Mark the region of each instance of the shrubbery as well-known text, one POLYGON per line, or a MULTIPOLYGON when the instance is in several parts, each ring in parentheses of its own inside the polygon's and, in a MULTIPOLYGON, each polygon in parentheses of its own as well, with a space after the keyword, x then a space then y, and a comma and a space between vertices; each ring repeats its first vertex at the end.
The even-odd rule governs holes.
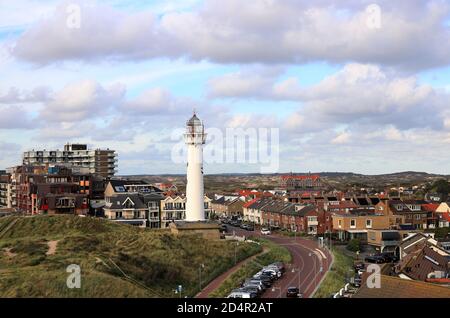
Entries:
POLYGON ((356 252, 361 250, 361 241, 358 239, 351 239, 347 245, 347 248, 349 251, 356 252))

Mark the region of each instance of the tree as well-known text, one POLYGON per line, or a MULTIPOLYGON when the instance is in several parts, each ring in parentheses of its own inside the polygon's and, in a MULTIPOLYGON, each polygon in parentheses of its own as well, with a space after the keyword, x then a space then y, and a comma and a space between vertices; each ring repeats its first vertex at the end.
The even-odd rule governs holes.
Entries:
POLYGON ((354 239, 350 240, 346 247, 349 251, 356 252, 361 250, 361 241, 358 239, 354 239))

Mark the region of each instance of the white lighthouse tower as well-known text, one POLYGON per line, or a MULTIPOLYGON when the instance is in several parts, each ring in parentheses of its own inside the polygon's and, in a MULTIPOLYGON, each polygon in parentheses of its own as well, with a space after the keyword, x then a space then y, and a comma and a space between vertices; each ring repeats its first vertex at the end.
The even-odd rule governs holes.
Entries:
POLYGON ((187 121, 185 137, 185 142, 188 147, 187 174, 186 201, 186 221, 189 222, 205 221, 204 200, 203 166, 203 146, 206 140, 203 123, 199 119, 194 111, 194 114, 191 119, 187 121))

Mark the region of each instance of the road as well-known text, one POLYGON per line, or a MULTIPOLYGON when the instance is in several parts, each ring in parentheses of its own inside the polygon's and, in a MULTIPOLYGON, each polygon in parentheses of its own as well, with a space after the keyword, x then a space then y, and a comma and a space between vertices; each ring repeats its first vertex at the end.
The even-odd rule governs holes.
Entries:
MULTIPOLYGON (((286 264, 286 272, 281 279, 277 280, 275 284, 264 293, 263 298, 285 298, 288 287, 298 287, 305 298, 312 296, 316 288, 320 283, 322 279, 331 266, 332 258, 328 250, 324 248, 319 248, 317 241, 310 239, 299 237, 294 238, 275 234, 265 236, 261 235, 259 231, 250 232, 234 227, 228 226, 230 232, 240 236, 244 235, 246 236, 263 237, 272 241, 279 245, 286 247, 290 252, 292 256, 292 260, 291 264, 286 264)), ((215 286, 219 286, 226 279, 227 275, 222 275, 215 279, 211 284, 215 286)))

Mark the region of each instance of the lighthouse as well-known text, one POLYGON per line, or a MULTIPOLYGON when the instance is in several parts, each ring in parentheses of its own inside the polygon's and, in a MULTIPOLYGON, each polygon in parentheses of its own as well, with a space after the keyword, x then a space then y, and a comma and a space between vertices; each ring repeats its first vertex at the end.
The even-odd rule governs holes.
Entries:
POLYGON ((194 112, 192 119, 188 120, 186 125, 185 142, 188 148, 187 169, 186 205, 186 221, 189 222, 205 221, 204 196, 203 169, 203 146, 206 140, 206 136, 203 124, 194 112))

